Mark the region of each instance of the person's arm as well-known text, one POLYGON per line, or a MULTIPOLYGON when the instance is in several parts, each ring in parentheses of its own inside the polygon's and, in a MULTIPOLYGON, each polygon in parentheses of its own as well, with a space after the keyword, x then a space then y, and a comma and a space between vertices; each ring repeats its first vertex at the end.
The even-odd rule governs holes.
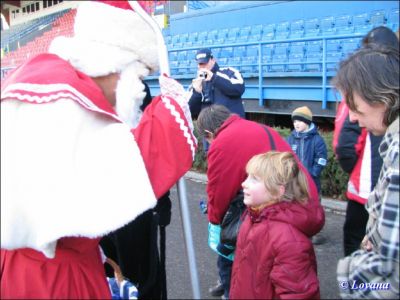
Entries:
POLYGON ((327 162, 327 150, 325 142, 321 136, 317 135, 314 152, 314 159, 312 169, 312 173, 311 175, 315 177, 319 177, 322 171, 326 166, 327 162))
POLYGON ((372 251, 362 250, 358 250, 351 255, 339 260, 337 268, 337 279, 341 288, 341 294, 342 298, 351 298, 355 299, 368 298, 398 298, 398 280, 399 238, 399 184, 398 153, 397 151, 397 168, 388 168, 370 196, 368 201, 373 203, 368 223, 367 229, 367 233, 372 245, 372 251), (389 285, 387 289, 374 290, 362 288, 350 288, 353 287, 358 287, 361 282, 370 284, 377 283, 389 285), (380 237, 375 242, 374 237, 380 237))
POLYGON ((217 88, 224 94, 230 97, 235 97, 240 98, 245 91, 245 87, 244 80, 242 76, 239 71, 233 68, 229 68, 225 69, 221 69, 215 73, 211 80, 213 85, 217 88))
POLYGON ((232 156, 222 149, 216 149, 213 147, 209 150, 207 159, 208 163, 207 178, 208 176, 207 191, 208 201, 207 210, 209 221, 214 224, 220 224, 228 208, 231 201, 238 191, 236 181, 240 178, 237 169, 239 168, 237 164, 232 163, 232 156))
POLYGON ((319 298, 319 281, 317 275, 317 271, 313 263, 315 263, 315 259, 310 252, 310 246, 303 242, 292 242, 282 244, 276 249, 275 254, 276 254, 270 276, 273 285, 278 298, 283 299, 314 299, 319 298))
POLYGON ((341 167, 345 172, 350 173, 353 169, 357 162, 359 156, 364 146, 365 140, 365 133, 363 133, 361 128, 356 121, 355 123, 350 122, 348 115, 344 122, 339 134, 338 143, 336 149, 336 154, 338 162, 341 167))
POLYGON ((190 98, 188 103, 192 117, 196 119, 198 116, 201 110, 202 102, 203 98, 203 94, 198 92, 193 88, 192 87, 190 98))
POLYGON ((141 121, 138 126, 132 130, 140 150, 156 197, 159 198, 169 190, 191 167, 196 147, 196 142, 184 113, 178 103, 171 98, 167 97, 163 99, 160 97, 156 97, 152 101, 143 114, 141 121))

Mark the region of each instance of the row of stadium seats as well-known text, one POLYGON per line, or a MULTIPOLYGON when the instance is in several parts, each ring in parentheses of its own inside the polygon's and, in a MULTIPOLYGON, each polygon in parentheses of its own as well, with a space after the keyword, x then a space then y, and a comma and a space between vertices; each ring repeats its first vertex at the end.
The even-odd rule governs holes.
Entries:
MULTIPOLYGON (((321 39, 316 41, 269 44, 261 45, 261 60, 263 64, 270 64, 263 67, 263 74, 270 72, 322 72, 323 43, 321 39), (274 64, 281 63, 278 65, 274 64)), ((218 62, 222 66, 231 66, 235 67, 247 75, 258 73, 259 45, 244 46, 213 48, 212 51, 218 62)), ((326 49, 326 71, 335 71, 339 61, 355 50, 360 47, 361 38, 352 38, 350 39, 337 39, 327 40, 326 49)), ((195 57, 196 50, 188 50, 178 51, 169 51, 172 74, 181 75, 188 73, 193 74, 197 68, 195 57)))
POLYGON ((18 65, 24 62, 28 59, 40 53, 44 53, 48 51, 48 47, 53 39, 58 36, 72 36, 73 32, 73 21, 76 14, 76 9, 70 10, 69 11, 57 19, 53 22, 53 26, 51 30, 44 33, 43 35, 28 43, 24 46, 17 50, 6 54, 2 61, 2 66, 8 67, 9 66, 13 67, 18 65))
POLYGON ((38 18, 22 24, 11 27, 10 29, 4 30, 1 33, 1 48, 5 48, 12 43, 22 39, 24 37, 37 30, 41 27, 50 24, 55 20, 69 11, 70 9, 65 10, 61 11, 48 15, 38 18))
POLYGON ((331 16, 320 19, 316 18, 305 20, 295 20, 291 22, 286 21, 276 24, 261 24, 252 26, 228 28, 216 30, 169 35, 165 37, 167 45, 169 49, 174 49, 208 45, 219 44, 229 44, 289 39, 322 36, 352 34, 362 34, 366 33, 374 27, 381 25, 385 25, 393 30, 397 30, 399 25, 399 10, 396 9, 389 12, 382 10, 354 15, 331 16))

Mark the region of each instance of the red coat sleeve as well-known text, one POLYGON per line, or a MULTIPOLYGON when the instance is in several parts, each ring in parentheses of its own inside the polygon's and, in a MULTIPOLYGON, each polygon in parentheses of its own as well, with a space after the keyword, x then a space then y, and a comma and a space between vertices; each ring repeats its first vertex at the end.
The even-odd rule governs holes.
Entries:
POLYGON ((196 141, 181 108, 172 98, 164 96, 158 96, 152 100, 151 104, 146 109, 138 126, 132 130, 141 153, 156 197, 159 198, 164 194, 191 168, 196 147, 196 141))

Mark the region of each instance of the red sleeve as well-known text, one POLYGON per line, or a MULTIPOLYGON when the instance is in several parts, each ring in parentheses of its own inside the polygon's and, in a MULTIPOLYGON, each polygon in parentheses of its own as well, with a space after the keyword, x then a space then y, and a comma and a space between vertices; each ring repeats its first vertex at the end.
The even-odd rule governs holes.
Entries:
POLYGON ((225 152, 215 148, 211 148, 207 157, 208 165, 207 177, 208 179, 207 187, 208 205, 208 216, 209 222, 216 224, 220 224, 229 206, 230 202, 238 191, 237 192, 237 187, 241 185, 235 182, 243 177, 237 174, 238 168, 236 162, 232 162, 232 156, 231 156, 225 152))
POLYGON ((152 100, 151 104, 147 107, 137 128, 132 130, 143 158, 156 197, 159 198, 164 194, 191 168, 196 146, 196 141, 191 131, 180 107, 172 98, 158 96, 152 100))
POLYGON ((335 118, 334 127, 334 129, 332 143, 334 153, 336 153, 336 148, 338 144, 339 136, 349 111, 347 106, 344 100, 342 100, 339 105, 337 111, 335 118))

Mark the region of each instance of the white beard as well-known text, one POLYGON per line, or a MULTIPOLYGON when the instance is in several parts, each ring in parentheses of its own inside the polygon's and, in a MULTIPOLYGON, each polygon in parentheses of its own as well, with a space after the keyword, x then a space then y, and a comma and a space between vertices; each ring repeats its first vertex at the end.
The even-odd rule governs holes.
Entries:
POLYGON ((142 114, 140 107, 146 94, 144 91, 144 86, 141 79, 149 73, 149 72, 145 65, 136 61, 122 70, 116 89, 116 104, 115 108, 118 115, 123 121, 133 128, 137 127, 142 114))

